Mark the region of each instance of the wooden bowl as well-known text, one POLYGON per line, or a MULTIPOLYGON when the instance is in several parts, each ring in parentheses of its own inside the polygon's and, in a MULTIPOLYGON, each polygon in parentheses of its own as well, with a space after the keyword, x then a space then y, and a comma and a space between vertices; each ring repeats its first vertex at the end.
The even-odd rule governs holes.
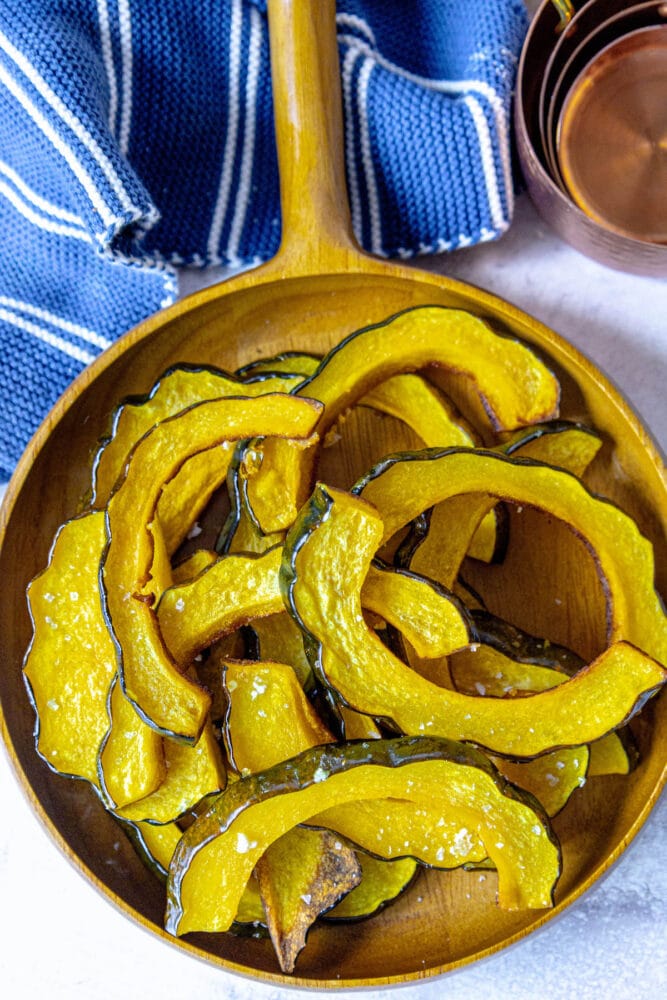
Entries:
MULTIPOLYGON (((392 906, 363 923, 315 928, 291 978, 282 976, 268 942, 226 934, 195 934, 176 941, 163 931, 164 889, 120 836, 117 826, 85 783, 53 774, 36 755, 33 742, 34 718, 23 683, 20 665, 31 634, 24 591, 29 580, 44 567, 55 530, 78 506, 89 485, 91 456, 116 403, 127 394, 145 391, 168 366, 177 362, 210 363, 231 369, 258 357, 290 349, 322 352, 350 331, 417 304, 440 304, 468 309, 487 319, 496 329, 527 341, 562 378, 564 417, 589 421, 603 435, 604 445, 587 481, 632 514, 655 544, 660 588, 667 589, 667 493, 664 472, 655 446, 626 403, 595 367, 557 335, 509 304, 485 292, 436 275, 376 261, 360 253, 352 238, 345 194, 332 2, 308 5, 291 0, 269 0, 274 86, 282 189, 284 240, 279 256, 263 268, 197 294, 139 325, 85 371, 57 404, 29 446, 8 489, 2 512, 0 618, 3 641, 0 686, 3 734, 15 768, 39 819, 84 877, 133 919, 187 954, 264 981, 313 987, 379 986, 437 975, 499 950, 552 919, 591 885, 617 858, 645 820, 665 780, 666 698, 653 699, 634 726, 643 761, 631 776, 592 779, 553 823, 564 849, 564 869, 552 911, 502 912, 495 904, 495 874, 430 872, 392 906)), ((478 573, 475 580, 493 607, 526 627, 543 629, 555 640, 572 643, 586 657, 603 645, 604 605, 592 561, 564 526, 537 514, 523 518, 518 552, 505 564, 478 573), (515 581, 531 581, 523 595, 515 581)), ((365 444, 329 461, 330 472, 342 485, 354 479, 376 455, 406 444, 392 420, 374 418, 357 438, 365 444)), ((465 407, 465 394, 453 379, 452 387, 465 407)))

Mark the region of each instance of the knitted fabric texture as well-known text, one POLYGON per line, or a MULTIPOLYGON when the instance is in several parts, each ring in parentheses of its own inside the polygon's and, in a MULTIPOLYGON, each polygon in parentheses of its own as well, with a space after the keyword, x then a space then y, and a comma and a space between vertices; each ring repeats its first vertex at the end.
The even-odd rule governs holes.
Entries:
MULTIPOLYGON (((273 127, 266 4, 253 0, 0 0, 0 349, 0 478, 7 479, 32 433, 73 377, 126 330, 177 298, 177 267, 255 264, 274 256, 280 241, 279 187, 273 127)), ((446 251, 497 238, 510 224, 513 206, 509 135, 509 111, 518 55, 528 20, 521 0, 340 0, 336 9, 344 108, 346 170, 354 230, 363 246, 377 255, 402 257, 446 251)))

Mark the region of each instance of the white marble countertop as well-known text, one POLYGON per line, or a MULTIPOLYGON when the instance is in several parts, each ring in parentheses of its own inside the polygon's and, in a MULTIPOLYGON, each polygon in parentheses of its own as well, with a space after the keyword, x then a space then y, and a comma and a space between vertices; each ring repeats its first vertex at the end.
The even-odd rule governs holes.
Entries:
MULTIPOLYGON (((183 955, 135 926, 78 876, 48 838, 25 801, 4 754, 0 753, 0 987, 3 996, 18 1000, 47 997, 51 1000, 116 1000, 121 997, 151 1000, 188 996, 234 1000, 274 1000, 295 995, 295 991, 262 986, 229 975, 183 955)), ((607 877, 549 926, 506 952, 445 979, 393 991, 375 991, 376 998, 398 995, 405 1000, 470 1000, 482 996, 492 1000, 598 1000, 604 995, 619 1000, 650 1000, 667 995, 667 958, 663 942, 667 913, 667 800, 664 796, 636 840, 607 877)), ((486 288, 508 299, 564 335, 608 374, 638 411, 663 449, 667 449, 667 282, 616 273, 580 256, 547 230, 524 195, 519 199, 514 225, 502 241, 420 263, 486 288)), ((183 287, 190 288, 201 278, 186 274, 183 287)))

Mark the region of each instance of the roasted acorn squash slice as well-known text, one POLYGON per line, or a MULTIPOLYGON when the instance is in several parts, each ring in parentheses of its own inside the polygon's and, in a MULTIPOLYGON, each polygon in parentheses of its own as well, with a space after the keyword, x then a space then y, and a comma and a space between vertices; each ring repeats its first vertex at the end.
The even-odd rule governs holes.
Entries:
POLYGON ((180 365, 170 369, 161 376, 147 395, 129 398, 118 406, 113 417, 111 434, 102 443, 96 456, 93 470, 94 486, 94 504, 100 506, 106 503, 123 471, 132 449, 143 436, 157 424, 197 403, 225 397, 248 397, 278 392, 288 392, 299 383, 298 377, 282 374, 276 376, 264 374, 257 378, 243 379, 224 371, 210 367, 180 365))
MULTIPOLYGON (((279 578, 283 550, 277 546, 260 555, 234 554, 224 556, 204 569, 195 579, 170 588, 163 593, 156 611, 162 638, 177 664, 186 665, 199 652, 217 639, 252 621, 285 611, 279 578)), ((461 602, 437 584, 407 571, 398 571, 378 563, 369 568, 361 598, 364 608, 377 613, 394 625, 426 656, 441 656, 464 646, 469 640, 469 621, 461 602)))
MULTIPOLYGON (((370 504, 348 493, 319 486, 299 516, 285 543, 281 576, 286 602, 318 651, 315 658, 315 669, 351 707, 370 715, 390 718, 404 732, 415 734, 427 732, 475 743, 501 755, 531 758, 559 746, 579 745, 596 739, 628 720, 667 679, 667 671, 656 661, 627 642, 615 642, 599 658, 566 683, 548 691, 518 699, 475 698, 441 688, 419 676, 387 649, 363 620, 359 594, 373 554, 385 537, 402 525, 405 509, 428 497, 415 476, 411 493, 399 500, 395 482, 380 498, 389 512, 389 524, 384 524, 370 504)), ((658 626, 657 596, 635 573, 635 583, 642 607, 636 613, 651 619, 650 598, 654 601, 653 619, 658 626)), ((578 482, 568 474, 530 464, 516 467, 519 472, 565 476, 579 487, 578 482)), ((590 501, 612 512, 613 523, 633 523, 608 503, 590 501)), ((455 463, 441 490, 458 488, 455 463)), ((463 459, 469 476, 468 462, 484 452, 446 453, 463 459)), ((622 616, 619 624, 634 635, 632 613, 622 616)), ((409 467, 419 462, 395 460, 391 467, 409 467)), ((514 468, 510 461, 493 456, 493 463, 514 468)), ((638 541, 639 551, 647 561, 652 554, 638 541)), ((485 482, 494 482, 493 469, 485 468, 485 482)), ((641 635, 648 643, 655 642, 655 634, 641 635)), ((631 613, 627 596, 621 606, 631 613)))
POLYGON ((418 864, 413 858, 400 858, 394 861, 384 861, 363 853, 358 856, 361 867, 361 880, 358 886, 353 889, 330 911, 323 916, 326 921, 353 920, 362 920, 374 915, 399 897, 413 884, 419 868, 418 864))
POLYGON ((308 931, 318 917, 331 908, 360 883, 362 872, 361 866, 353 850, 329 831, 318 831, 295 827, 270 845, 256 864, 255 871, 269 931, 282 971, 289 973, 293 971, 298 955, 305 945, 308 931))
POLYGON ((226 782, 226 771, 211 723, 207 722, 198 741, 194 746, 168 738, 163 739, 165 778, 152 794, 138 801, 133 801, 116 810, 121 817, 136 822, 162 824, 172 823, 183 816, 203 799, 224 789, 226 782))
POLYGON ((279 394, 251 399, 230 398, 201 403, 157 425, 135 446, 124 478, 112 496, 106 510, 108 546, 100 568, 105 612, 117 644, 119 673, 124 691, 145 719, 161 733, 196 742, 205 720, 211 699, 203 690, 183 677, 164 644, 159 630, 149 586, 153 556, 153 547, 148 526, 152 521, 163 485, 171 479, 191 456, 229 440, 247 438, 263 426, 267 432, 303 436, 309 435, 322 407, 312 401, 279 394))
POLYGON ((116 676, 108 693, 108 704, 107 731, 99 747, 98 766, 98 779, 107 807, 113 809, 120 808, 148 796, 161 786, 166 774, 163 737, 144 721, 124 694, 116 676))
MULTIPOLYGON (((429 365, 442 366, 471 380, 481 398, 494 430, 508 430, 556 417, 559 403, 559 386, 555 377, 526 345, 495 333, 484 321, 467 312, 436 306, 420 306, 402 312, 382 323, 352 333, 325 356, 315 374, 295 390, 296 394, 319 399, 325 406, 318 427, 321 440, 342 414, 378 384, 402 372, 414 371, 429 365)), ((264 532, 287 529, 294 519, 298 508, 309 493, 311 470, 306 461, 315 459, 313 452, 304 455, 288 443, 266 442, 262 445, 263 459, 261 472, 246 483, 247 504, 264 532)))
POLYGON ((401 738, 314 748, 256 775, 250 775, 229 786, 185 832, 172 858, 167 889, 166 930, 178 936, 195 930, 222 931, 230 927, 251 872, 264 851, 284 833, 325 809, 351 802, 382 798, 404 799, 430 811, 435 825, 443 809, 455 810, 479 836, 498 871, 498 900, 503 909, 538 908, 552 906, 552 892, 560 871, 560 852, 536 803, 504 781, 483 754, 447 740, 431 738, 401 738))
MULTIPOLYGON (((452 589, 465 555, 479 556, 479 542, 488 532, 488 518, 491 510, 499 510, 496 497, 486 490, 475 493, 450 496, 435 505, 427 518, 428 530, 424 531, 421 524, 411 547, 406 549, 410 555, 409 568, 441 582, 445 586, 452 589)), ((492 451, 520 458, 532 458, 570 471, 580 477, 596 455, 601 445, 601 438, 589 429, 577 424, 564 421, 552 421, 530 428, 523 428, 492 451)), ((502 542, 496 558, 501 558, 507 543, 507 526, 493 537, 502 542)))
POLYGON ((352 490, 376 507, 384 526, 380 544, 411 521, 423 510, 453 496, 484 493, 499 499, 537 507, 559 518, 578 534, 594 555, 608 598, 608 641, 628 640, 660 663, 667 663, 667 617, 654 587, 654 549, 632 519, 612 503, 593 494, 571 473, 528 459, 513 459, 490 451, 450 449, 442 451, 431 449, 390 457, 380 463, 352 490))

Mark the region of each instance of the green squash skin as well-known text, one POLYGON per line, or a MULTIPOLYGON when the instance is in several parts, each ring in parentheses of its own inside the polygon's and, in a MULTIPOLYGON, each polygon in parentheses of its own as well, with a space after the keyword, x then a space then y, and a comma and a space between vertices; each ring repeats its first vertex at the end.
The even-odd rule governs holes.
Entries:
POLYGON ((527 444, 547 435, 563 433, 569 431, 577 431, 590 436, 593 443, 597 442, 599 447, 603 443, 600 435, 593 429, 577 421, 570 421, 562 419, 554 419, 528 427, 525 427, 514 433, 498 447, 498 451, 510 456, 527 444))
POLYGON ((553 669, 571 677, 586 665, 584 660, 566 647, 555 644, 525 632, 508 622, 486 611, 473 610, 468 613, 472 619, 475 641, 492 647, 518 662, 524 662, 553 669))
MULTIPOLYGON (((558 875, 561 871, 562 859, 560 845, 541 806, 531 795, 520 790, 504 779, 484 754, 467 745, 440 737, 403 737, 389 740, 354 741, 344 744, 330 744, 312 748, 265 771, 241 778, 213 800, 211 805, 183 835, 172 859, 167 887, 166 930, 176 936, 183 912, 180 901, 181 885, 188 872, 190 862, 202 848, 224 832, 239 815, 255 804, 283 794, 297 793, 319 781, 323 772, 330 778, 365 765, 391 769, 423 762, 442 760, 479 770, 492 780, 502 795, 531 808, 556 851, 558 875)), ((552 903, 555 883, 551 888, 552 903)))

